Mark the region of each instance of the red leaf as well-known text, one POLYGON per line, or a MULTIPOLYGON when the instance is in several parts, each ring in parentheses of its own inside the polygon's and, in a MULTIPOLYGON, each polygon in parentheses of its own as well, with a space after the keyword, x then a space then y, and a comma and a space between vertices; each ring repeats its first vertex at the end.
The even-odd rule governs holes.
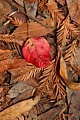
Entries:
POLYGON ((24 45, 22 49, 22 53, 27 62, 31 63, 40 68, 43 68, 49 65, 50 63, 51 56, 50 55, 50 47, 47 41, 44 37, 35 37, 37 38, 32 38, 28 39, 26 43, 24 45))

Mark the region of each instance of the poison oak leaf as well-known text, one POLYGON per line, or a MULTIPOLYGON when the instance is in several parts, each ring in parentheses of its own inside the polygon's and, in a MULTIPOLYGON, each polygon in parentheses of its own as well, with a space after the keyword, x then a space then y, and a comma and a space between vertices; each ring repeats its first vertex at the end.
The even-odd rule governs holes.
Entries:
POLYGON ((23 56, 26 60, 27 62, 31 63, 40 68, 43 68, 49 65, 50 63, 51 56, 50 53, 50 46, 46 39, 43 37, 34 37, 36 38, 31 38, 27 40, 25 44, 23 45, 22 52, 23 56))

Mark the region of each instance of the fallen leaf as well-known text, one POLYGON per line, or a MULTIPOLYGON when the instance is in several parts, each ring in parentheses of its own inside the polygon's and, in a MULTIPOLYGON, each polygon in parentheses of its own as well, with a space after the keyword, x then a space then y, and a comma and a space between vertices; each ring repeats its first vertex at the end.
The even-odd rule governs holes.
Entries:
POLYGON ((80 116, 80 91, 72 91, 70 102, 69 107, 69 114, 73 114, 72 119, 73 120, 79 120, 80 116), (75 99, 76 97, 76 101, 75 99))
POLYGON ((16 104, 15 104, 10 107, 6 109, 1 112, 0 113, 0 119, 3 120, 12 120, 16 118, 18 116, 24 113, 25 112, 30 110, 33 106, 37 104, 40 98, 40 96, 36 96, 33 101, 33 99, 31 99, 25 100, 16 104))
POLYGON ((27 40, 27 41, 24 45, 22 49, 22 53, 24 58, 25 58, 27 62, 31 63, 40 68, 43 68, 49 65, 50 63, 51 56, 50 55, 50 48, 49 44, 45 38, 43 37, 35 37, 37 38, 32 38, 27 40))
POLYGON ((61 106, 51 108, 51 109, 44 113, 38 116, 38 120, 54 120, 65 107, 64 105, 59 105, 61 106))
POLYGON ((23 66, 27 65, 27 63, 25 59, 20 59, 17 58, 13 59, 8 59, 1 61, 0 62, 0 73, 5 72, 7 70, 20 67, 25 67, 23 66))
POLYGON ((67 68, 66 64, 63 57, 61 57, 60 60, 60 74, 64 79, 68 79, 67 68))
POLYGON ((11 8, 10 4, 5 0, 2 1, 0 0, 0 23, 4 21, 7 15, 8 14, 12 11, 11 8))
POLYGON ((38 5, 38 2, 36 2, 28 3, 27 0, 24 0, 24 4, 27 15, 29 15, 31 17, 35 18, 36 16, 37 9, 38 5))
POLYGON ((78 83, 72 82, 68 80, 67 67, 63 57, 61 57, 60 60, 60 71, 59 72, 61 76, 63 79, 63 80, 66 84, 69 89, 76 90, 80 90, 80 83, 78 83))
POLYGON ((15 98, 12 100, 11 99, 10 105, 12 105, 19 102, 30 98, 31 96, 32 98, 33 93, 32 95, 33 91, 34 90, 29 90, 31 91, 26 91, 20 94, 15 98))
MULTIPOLYGON (((55 29, 53 28, 49 28, 45 27, 42 25, 36 22, 31 22, 29 23, 25 23, 17 28, 14 32, 13 35, 16 36, 20 37, 24 36, 24 38, 33 37, 42 36, 47 34, 53 31, 55 29)), ((45 25, 45 21, 41 21, 41 23, 45 25)))
POLYGON ((15 98, 16 97, 20 94, 26 91, 32 90, 33 88, 34 87, 30 86, 29 85, 22 82, 19 82, 15 84, 8 92, 8 93, 7 97, 11 98, 15 98))
POLYGON ((24 6, 23 1, 25 0, 14 0, 14 1, 23 7, 24 6))
POLYGON ((78 0, 66 0, 68 7, 69 12, 71 19, 79 24, 80 24, 80 17, 79 19, 80 13, 80 1, 78 0))

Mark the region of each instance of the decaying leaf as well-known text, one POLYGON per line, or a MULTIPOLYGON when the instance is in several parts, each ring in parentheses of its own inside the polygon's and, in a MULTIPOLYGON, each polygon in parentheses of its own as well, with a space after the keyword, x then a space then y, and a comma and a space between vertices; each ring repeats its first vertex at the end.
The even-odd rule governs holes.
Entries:
POLYGON ((24 4, 27 15, 28 15, 33 18, 37 17, 36 16, 38 4, 37 0, 36 2, 29 3, 28 1, 24 0, 24 4))
POLYGON ((65 106, 62 105, 51 109, 44 113, 38 116, 38 120, 54 120, 65 107, 65 106))
MULTIPOLYGON (((36 22, 32 22, 28 23, 25 23, 19 27, 14 31, 13 35, 20 37, 21 37, 23 34, 25 38, 32 37, 42 36, 48 34, 46 33, 51 33, 49 32, 53 31, 54 27, 53 29, 51 28, 47 28, 40 24, 36 22)), ((45 25, 45 21, 41 22, 41 23, 45 25)))
POLYGON ((0 119, 3 120, 12 120, 16 118, 18 116, 24 113, 25 112, 30 110, 33 106, 37 104, 40 98, 40 96, 36 96, 34 99, 33 101, 33 99, 29 99, 18 103, 13 105, 10 107, 6 109, 1 112, 0 113, 0 119))
MULTIPOLYGON (((39 119, 40 120, 44 119, 49 120, 66 120, 67 116, 71 115, 64 113, 68 113, 68 109, 64 112, 65 107, 60 101, 65 100, 64 104, 66 105, 66 101, 67 96, 66 94, 67 88, 74 90, 80 90, 80 85, 79 81, 80 75, 80 54, 79 56, 80 50, 80 34, 79 36, 80 28, 79 20, 80 6, 80 1, 78 0, 21 0, 0 0, 0 19, 1 21, 0 26, 0 30, 2 34, 0 34, 0 91, 0 120, 21 120, 25 119, 30 120, 34 119, 35 120, 39 119), (47 63, 46 57, 49 58, 49 64, 43 65, 42 62, 47 63), (6 21, 8 16, 10 20, 6 21), (36 96, 40 93, 40 97, 36 96), (31 108, 32 108, 32 111, 28 112, 31 108), (17 85, 16 81, 20 82, 17 85), (27 23, 25 23, 27 17, 27 23), (13 24, 12 25, 10 21, 11 20, 13 24), (7 32, 9 34, 3 34, 7 32), (44 38, 46 40, 40 40, 44 38), (27 114, 24 113, 27 111, 27 114), (33 97, 33 99, 29 99, 33 97), (24 116, 20 114, 24 114, 24 116), (19 10, 21 13, 20 15, 19 10), (17 25, 17 27, 14 26, 17 25), (34 112, 35 109, 35 114, 34 112)), ((77 118, 79 117, 74 117, 77 118)))
POLYGON ((8 93, 7 97, 11 98, 15 98, 16 97, 20 94, 26 91, 32 90, 34 88, 30 86, 29 85, 22 82, 19 82, 11 88, 8 92, 8 93))
POLYGON ((75 90, 80 90, 80 83, 78 83, 72 82, 68 80, 67 69, 67 67, 63 57, 61 57, 60 60, 60 75, 62 76, 63 80, 70 89, 75 90))
POLYGON ((19 67, 23 66, 21 67, 23 67, 28 64, 27 63, 24 59, 16 59, 18 58, 13 59, 11 58, 12 59, 7 59, 0 62, 0 73, 7 71, 7 70, 19 67), (4 66, 4 67, 3 68, 3 66, 4 66))
POLYGON ((0 0, 0 7, 1 5, 0 10, 0 23, 5 20, 5 19, 7 15, 8 14, 12 11, 11 8, 10 4, 5 0, 2 1, 0 0), (4 8, 5 8, 5 9, 4 10, 4 8))
POLYGON ((64 79, 68 79, 67 68, 66 64, 63 57, 61 57, 60 60, 60 74, 64 79))
MULTIPOLYGON (((69 109, 69 113, 71 114, 72 113, 73 114, 71 118, 74 120, 74 119, 77 120, 78 120, 78 119, 80 116, 79 107, 80 109, 80 91, 74 90, 76 91, 71 91, 72 93, 71 96, 70 102, 69 106, 70 104, 69 109), (76 97, 76 101, 75 99, 76 97)), ((68 92, 68 94, 69 94, 69 93, 68 92)), ((69 92, 70 92, 70 91, 69 91, 69 92)))
POLYGON ((80 24, 80 18, 79 20, 80 10, 80 1, 78 0, 73 0, 75 1, 71 0, 66 0, 68 7, 69 13, 71 17, 71 19, 79 24, 80 24))
POLYGON ((35 37, 37 38, 32 38, 27 40, 27 41, 24 45, 22 49, 22 53, 27 62, 31 63, 36 66, 40 68, 43 68, 49 65, 50 63, 51 58, 50 53, 50 46, 46 39, 43 37, 35 37))
POLYGON ((23 0, 13 0, 16 1, 19 5, 23 6, 23 0))

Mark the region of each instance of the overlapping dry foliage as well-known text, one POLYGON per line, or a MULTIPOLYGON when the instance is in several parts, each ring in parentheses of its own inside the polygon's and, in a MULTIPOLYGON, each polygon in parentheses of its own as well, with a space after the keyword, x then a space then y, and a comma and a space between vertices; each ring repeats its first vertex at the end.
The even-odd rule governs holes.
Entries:
MULTIPOLYGON (((4 116, 2 112, 5 114, 4 108, 5 108, 11 104, 10 102, 15 103, 17 103, 11 100, 13 99, 8 98, 6 94, 9 91, 10 87, 18 82, 28 83, 29 85, 33 86, 34 89, 29 97, 35 97, 34 102, 35 100, 37 95, 41 97, 41 100, 48 101, 49 105, 53 103, 55 107, 55 103, 61 100, 65 100, 66 98, 66 87, 73 90, 80 90, 80 83, 77 83, 79 79, 75 78, 74 80, 74 74, 79 77, 80 73, 80 57, 79 53, 80 49, 79 29, 79 24, 77 23, 72 19, 68 10, 67 1, 65 0, 60 0, 62 1, 56 0, 23 0, 23 2, 16 0, 12 1, 6 0, 12 6, 18 10, 13 12, 6 16, 7 20, 7 22, 3 24, 11 24, 12 22, 13 26, 17 26, 11 33, 7 34, 0 34, 0 82, 1 86, 0 89, 1 95, 3 92, 3 88, 5 92, 7 89, 7 92, 3 93, 5 94, 0 96, 5 99, 6 99, 7 103, 4 107, 4 100, 2 103, 0 116, 2 120, 6 119, 5 120, 9 119, 10 120, 9 115, 4 116), (22 55, 21 50, 24 43, 27 39, 32 37, 36 37, 37 36, 43 36, 46 38, 50 45, 51 49, 51 62, 49 66, 43 69, 42 68, 38 68, 30 63, 26 62, 22 55), (18 4, 15 3, 17 2, 18 4), (7 81, 9 82, 4 82, 7 81), (31 81, 30 83, 28 82, 31 81)), ((40 111, 36 111, 37 113, 38 118, 34 118, 34 120, 38 119, 41 120, 45 119, 48 120, 54 120, 52 119, 60 120, 64 119, 65 120, 66 118, 64 114, 64 109, 66 105, 66 101, 64 104, 64 107, 59 106, 59 112, 56 107, 57 112, 57 114, 53 116, 53 112, 52 111, 55 111, 52 106, 46 110, 42 110, 43 108, 39 106, 40 103, 37 104, 40 98, 30 106, 32 107, 29 108, 23 108, 27 110, 22 110, 20 113, 19 110, 17 115, 22 115, 20 114, 30 110, 37 103, 36 107, 40 111), (51 111, 47 111, 50 109, 51 109, 51 111)), ((12 116, 15 120, 16 115, 15 117, 15 112, 13 112, 12 116)), ((21 101, 21 98, 19 98, 19 101, 21 101)), ((7 111, 10 113, 8 108, 7 111)), ((12 110, 14 109, 13 107, 12 110)))

